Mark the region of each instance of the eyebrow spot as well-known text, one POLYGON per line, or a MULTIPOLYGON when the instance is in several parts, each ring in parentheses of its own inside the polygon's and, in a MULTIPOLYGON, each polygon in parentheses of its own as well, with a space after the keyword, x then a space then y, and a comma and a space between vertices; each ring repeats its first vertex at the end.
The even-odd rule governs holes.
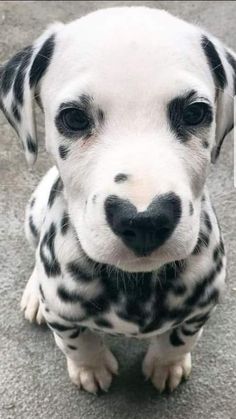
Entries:
POLYGON ((98 109, 98 118, 99 122, 103 122, 104 120, 104 112, 100 109, 98 109))
POLYGON ((126 181, 127 179, 128 181, 128 175, 121 173, 120 173, 116 175, 114 179, 115 183, 121 183, 126 181))
POLYGON ((93 98, 90 96, 86 94, 81 94, 79 97, 79 101, 84 107, 85 108, 89 107, 90 106, 92 101, 93 101, 93 98))

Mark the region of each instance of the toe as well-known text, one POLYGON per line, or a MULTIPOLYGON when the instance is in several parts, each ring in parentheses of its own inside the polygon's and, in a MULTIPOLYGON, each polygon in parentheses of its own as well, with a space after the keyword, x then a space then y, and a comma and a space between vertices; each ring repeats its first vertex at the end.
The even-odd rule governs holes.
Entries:
POLYGON ((168 384, 167 385, 168 389, 172 392, 173 391, 177 388, 181 381, 183 376, 183 369, 181 365, 175 365, 171 367, 170 368, 168 380, 168 384))
POLYGON ((108 370, 113 374, 117 375, 118 373, 118 362, 117 360, 110 350, 107 349, 106 352, 106 365, 108 370))
POLYGON ((95 380, 95 378, 94 374, 90 369, 86 368, 82 368, 80 372, 80 379, 81 385, 83 388, 85 390, 90 393, 96 394, 98 390, 98 386, 95 380))
POLYGON ((160 366, 159 368, 155 368, 151 379, 153 384, 158 391, 162 393, 165 389, 166 388, 166 384, 168 377, 168 371, 166 367, 162 367, 160 366))

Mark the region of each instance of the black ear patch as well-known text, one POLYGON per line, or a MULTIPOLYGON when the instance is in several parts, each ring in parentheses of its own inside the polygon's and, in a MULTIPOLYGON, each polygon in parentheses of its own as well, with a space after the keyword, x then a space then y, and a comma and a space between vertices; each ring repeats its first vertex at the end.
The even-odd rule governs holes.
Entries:
POLYGON ((233 75, 234 79, 234 96, 236 96, 236 59, 228 52, 226 52, 226 57, 233 70, 234 76, 233 75))
POLYGON ((202 38, 201 43, 203 50, 208 62, 211 71, 215 82, 216 87, 223 89, 227 86, 227 79, 225 70, 220 57, 213 43, 204 35, 202 38))
POLYGON ((55 36, 51 35, 44 43, 35 57, 33 63, 31 67, 29 78, 30 88, 35 87, 45 73, 50 63, 53 53, 55 45, 55 36))
POLYGON ((1 73, 1 79, 0 88, 3 95, 7 95, 12 86, 15 79, 16 73, 19 68, 19 67, 28 55, 31 49, 30 45, 22 50, 12 57, 5 66, 3 66, 1 73))
POLYGON ((27 47, 25 50, 24 54, 22 55, 21 62, 18 67, 15 78, 14 82, 13 91, 15 98, 16 101, 21 105, 23 105, 24 88, 24 84, 26 71, 29 65, 33 50, 32 51, 32 47, 27 47))

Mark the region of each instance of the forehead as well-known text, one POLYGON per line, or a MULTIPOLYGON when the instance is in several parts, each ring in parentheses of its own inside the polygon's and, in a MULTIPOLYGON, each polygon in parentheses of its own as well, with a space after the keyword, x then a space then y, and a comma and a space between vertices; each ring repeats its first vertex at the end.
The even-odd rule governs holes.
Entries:
POLYGON ((170 97, 181 90, 194 89, 203 94, 213 92, 213 84, 201 46, 201 34, 198 28, 170 15, 166 12, 142 7, 136 8, 106 9, 89 15, 64 26, 56 36, 56 46, 53 58, 44 81, 48 95, 54 94, 55 99, 66 99, 62 96, 72 97, 84 93, 103 98, 139 98, 144 95, 148 98, 153 95, 170 97))

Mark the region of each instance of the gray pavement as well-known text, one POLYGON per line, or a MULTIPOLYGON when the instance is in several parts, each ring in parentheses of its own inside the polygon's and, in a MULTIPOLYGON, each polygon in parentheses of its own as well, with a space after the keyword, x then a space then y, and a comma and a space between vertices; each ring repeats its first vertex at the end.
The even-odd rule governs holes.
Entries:
MULTIPOLYGON (((225 238, 228 252, 228 290, 224 301, 206 327, 205 332, 193 355, 193 369, 191 379, 180 387, 174 394, 161 396, 153 389, 150 383, 145 383, 141 374, 141 362, 146 346, 145 342, 132 341, 121 338, 107 338, 120 363, 120 374, 115 380, 108 394, 97 397, 78 392, 68 379, 64 357, 55 346, 51 335, 46 328, 29 325, 23 318, 19 310, 19 303, 24 285, 31 272, 34 262, 34 257, 25 240, 23 230, 24 208, 26 201, 40 177, 50 165, 49 157, 45 154, 42 140, 39 158, 34 170, 28 171, 15 134, 0 114, 0 236, 1 267, 0 278, 0 419, 62 418, 141 419, 145 418, 172 419, 236 419, 236 399, 235 395, 236 381, 236 240, 236 194, 233 184, 233 135, 227 137, 219 162, 212 170, 209 183, 225 238)), ((20 48, 32 42, 50 22, 57 20, 69 21, 97 8, 123 4, 143 4, 166 9, 193 22, 198 23, 223 39, 231 48, 236 48, 236 1, 151 1, 142 2, 98 1, 60 1, 2 2, 0 4, 0 62, 4 61, 20 48)), ((39 126, 42 139, 43 126, 40 119, 39 126)))

